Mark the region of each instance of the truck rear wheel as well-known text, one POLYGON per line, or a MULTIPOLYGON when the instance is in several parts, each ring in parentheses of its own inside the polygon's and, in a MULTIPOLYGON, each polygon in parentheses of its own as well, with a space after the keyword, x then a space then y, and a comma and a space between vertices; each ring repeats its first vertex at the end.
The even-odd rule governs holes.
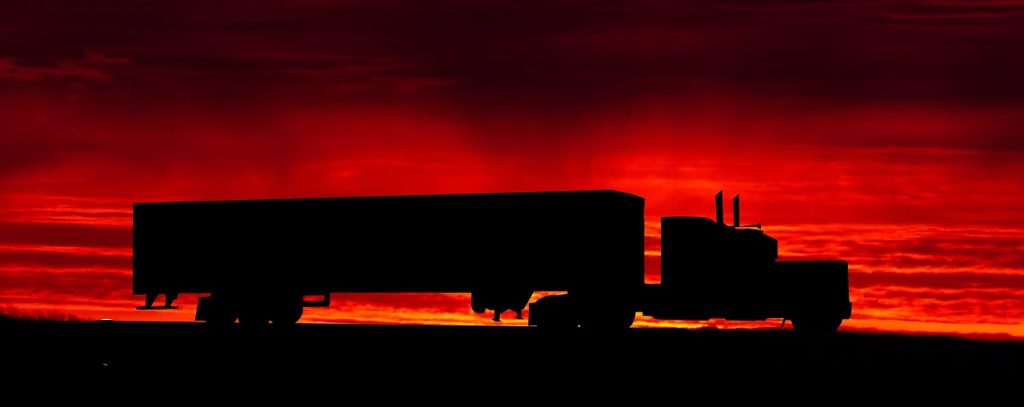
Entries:
POLYGON ((529 324, 545 330, 554 331, 572 330, 576 328, 579 324, 574 306, 571 298, 567 295, 551 295, 542 298, 529 305, 529 324))
POLYGON ((270 314, 269 319, 275 325, 282 326, 289 326, 294 325, 298 322, 302 315, 304 310, 301 296, 296 299, 292 299, 281 302, 274 307, 274 311, 270 314))

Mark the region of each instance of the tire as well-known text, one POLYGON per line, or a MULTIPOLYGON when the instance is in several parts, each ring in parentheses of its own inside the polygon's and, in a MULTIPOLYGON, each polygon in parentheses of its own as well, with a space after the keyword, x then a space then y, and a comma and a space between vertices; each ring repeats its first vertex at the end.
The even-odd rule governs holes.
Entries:
POLYGON ((234 306, 230 303, 214 296, 211 296, 209 302, 209 308, 206 315, 206 323, 213 327, 225 327, 233 325, 238 316, 234 306))
POLYGON ((277 305, 269 317, 270 321, 276 326, 294 326, 300 319, 304 310, 300 296, 299 301, 287 301, 277 305))
POLYGON ((576 329, 579 324, 572 299, 567 295, 552 295, 541 298, 537 301, 529 305, 530 310, 528 323, 541 329, 548 331, 566 331, 576 329))
POLYGON ((238 317, 239 324, 245 327, 259 327, 266 326, 270 321, 270 317, 260 304, 253 304, 240 310, 238 317))
POLYGON ((233 325, 236 320, 236 316, 227 314, 214 316, 212 314, 206 322, 208 325, 216 327, 227 327, 233 325))

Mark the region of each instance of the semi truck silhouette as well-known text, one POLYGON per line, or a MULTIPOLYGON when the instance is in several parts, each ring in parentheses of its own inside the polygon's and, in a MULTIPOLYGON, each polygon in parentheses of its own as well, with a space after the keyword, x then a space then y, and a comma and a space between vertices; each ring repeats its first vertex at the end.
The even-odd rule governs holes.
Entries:
POLYGON ((328 306, 332 292, 470 293, 473 312, 495 311, 494 320, 509 309, 521 316, 534 291, 557 292, 530 304, 529 324, 547 328, 623 329, 631 326, 638 311, 657 319, 698 320, 716 318, 741 320, 788 319, 798 331, 833 332, 850 313, 847 264, 842 261, 779 262, 777 241, 760 231, 760 225, 744 226, 739 223, 739 196, 734 199, 734 225, 724 223, 721 191, 716 197, 717 220, 694 217, 662 217, 662 283, 644 283, 644 199, 622 191, 572 191, 334 198, 145 203, 134 204, 133 293, 147 296, 142 309, 172 308, 179 293, 210 294, 200 298, 195 318, 213 324, 295 324, 306 306, 328 306), (164 306, 153 306, 159 295, 165 295, 164 306))

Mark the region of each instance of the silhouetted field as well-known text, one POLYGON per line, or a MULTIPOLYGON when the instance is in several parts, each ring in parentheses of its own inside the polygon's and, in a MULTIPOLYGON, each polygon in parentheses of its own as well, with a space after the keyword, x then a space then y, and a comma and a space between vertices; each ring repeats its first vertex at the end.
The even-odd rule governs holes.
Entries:
MULTIPOLYGON (((301 382, 312 379, 342 382, 349 389, 385 384, 400 389, 408 385, 466 387, 470 389, 504 391, 542 387, 565 390, 582 383, 610 383, 649 392, 666 386, 693 390, 695 383, 721 383, 829 381, 840 387, 863 380, 897 383, 928 378, 975 379, 981 376, 1019 378, 1024 370, 1024 343, 1012 341, 982 341, 947 337, 852 333, 843 332, 824 337, 806 337, 789 330, 722 330, 634 329, 619 335, 592 335, 582 332, 557 334, 524 327, 390 326, 301 324, 292 329, 249 331, 235 327, 219 331, 194 323, 54 322, 0 322, 5 340, 6 371, 44 372, 78 380, 111 380, 147 378, 190 384, 255 377, 274 382, 301 382)), ((578 389, 590 395, 601 388, 578 389)))

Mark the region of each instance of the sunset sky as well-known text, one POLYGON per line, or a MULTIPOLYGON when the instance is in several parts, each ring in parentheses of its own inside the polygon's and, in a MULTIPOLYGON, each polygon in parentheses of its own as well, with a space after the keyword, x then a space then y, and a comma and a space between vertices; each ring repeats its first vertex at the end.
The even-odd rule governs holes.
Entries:
MULTIPOLYGON (((131 204, 138 201, 235 199, 615 188, 647 198, 648 282, 659 282, 659 217, 670 215, 714 216, 713 195, 721 189, 744 196, 744 222, 763 223, 785 258, 837 258, 849 261, 853 315, 843 329, 1024 336, 1024 1, 763 1, 239 1, 8 1, 0 11, 0 307, 4 312, 134 320, 192 320, 196 296, 184 296, 182 312, 138 312, 142 298, 131 296, 131 204)), ((471 313, 467 295, 337 295, 331 309, 308 310, 302 321, 488 324, 489 318, 471 313)), ((666 324, 641 318, 637 326, 666 324)), ((779 326, 777 320, 743 326, 779 326)))

